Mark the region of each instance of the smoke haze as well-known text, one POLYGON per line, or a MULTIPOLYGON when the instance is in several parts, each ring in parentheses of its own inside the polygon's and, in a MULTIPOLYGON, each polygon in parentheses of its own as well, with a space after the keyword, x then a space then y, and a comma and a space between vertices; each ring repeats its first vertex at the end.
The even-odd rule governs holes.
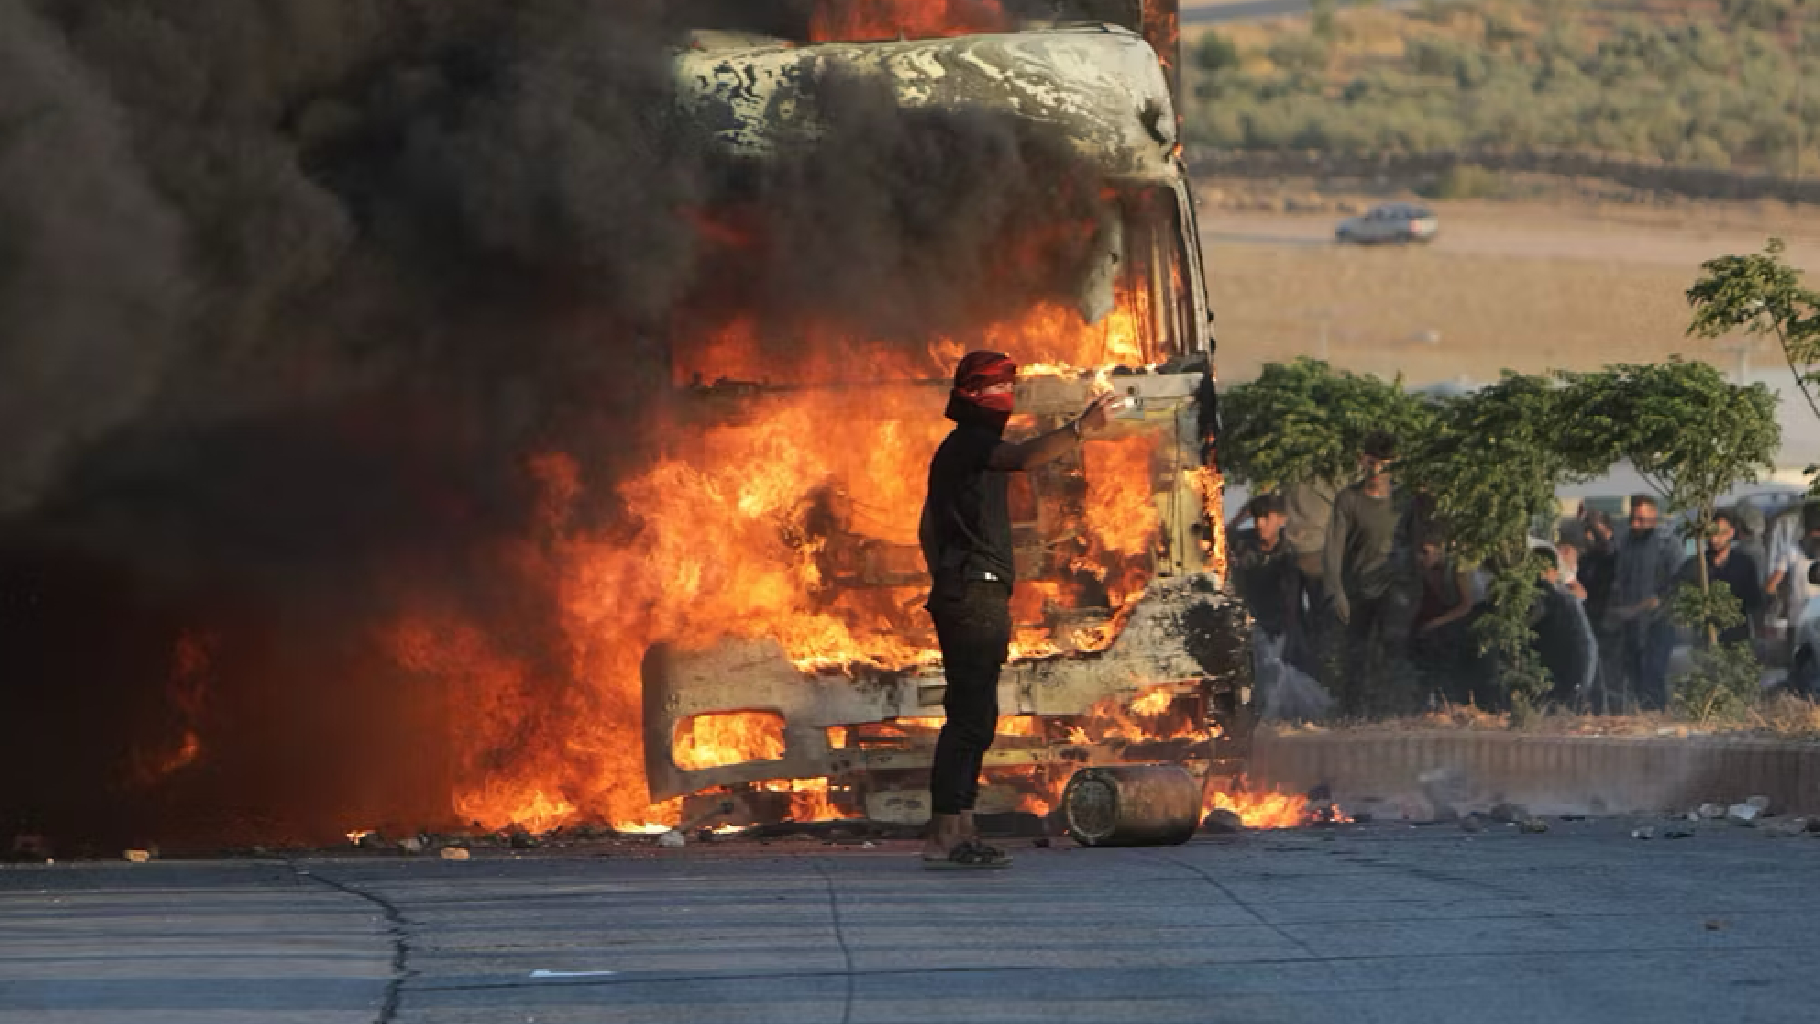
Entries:
MULTIPOLYGON (((576 456, 593 528, 624 528, 609 485, 662 442, 657 400, 670 375, 667 333, 681 308, 706 304, 755 310, 774 328, 763 341, 780 361, 792 355, 791 322, 805 312, 919 351, 925 337, 1053 292, 1073 255, 1008 269, 1000 245, 1044 222, 1081 222, 1099 186, 1059 141, 986 115, 901 117, 859 83, 828 111, 834 145, 757 171, 719 164, 674 113, 667 49, 699 8, 624 0, 0 0, 0 679, 17 709, 0 734, 0 825, 114 836, 172 827, 181 805, 232 818, 254 833, 363 815, 433 819, 447 803, 446 706, 377 652, 370 634, 399 607, 432 598, 489 627, 495 645, 533 668, 533 691, 554 700, 575 683, 559 652, 550 596, 511 559, 536 538, 531 457, 558 451, 576 456), (123 765, 199 730, 209 766, 185 793, 157 795, 122 783, 123 765), (760 210, 757 249, 706 252, 692 212, 718 204, 760 210), (203 710, 172 711, 172 643, 193 629, 208 636, 203 710)), ((800 22, 802 3, 745 9, 740 22, 800 22)))

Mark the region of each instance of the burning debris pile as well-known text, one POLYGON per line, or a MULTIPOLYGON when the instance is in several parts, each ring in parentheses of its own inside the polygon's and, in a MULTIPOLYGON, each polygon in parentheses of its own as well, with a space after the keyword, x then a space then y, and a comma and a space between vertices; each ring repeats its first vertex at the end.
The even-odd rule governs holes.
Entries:
MULTIPOLYGON (((940 380, 961 351, 992 347, 1033 365, 1032 424, 1095 386, 1125 389, 1153 410, 1023 497, 1032 582, 1017 593, 1020 655, 1109 652, 1164 563, 1197 568, 1220 537, 1187 530, 1218 488, 1191 456, 1205 440, 1186 381, 1207 379, 1196 257, 1181 249, 1183 207, 1165 181, 1118 176, 1060 127, 981 104, 908 108, 874 75, 821 81, 814 129, 781 124, 772 152, 729 151, 691 104, 689 69, 730 59, 683 34, 724 4, 539 0, 524 4, 149 0, 141 5, 0 0, 0 651, 14 709, 0 738, 0 816, 28 831, 217 843, 317 839, 369 822, 394 835, 472 822, 486 829, 678 824, 682 795, 650 799, 641 662, 652 645, 767 641, 791 676, 911 677, 932 662, 914 544, 922 469, 942 432, 940 380)), ((1010 25, 1012 4, 915 4, 940 26, 897 26, 904 4, 749 4, 727 28, 799 27, 802 40, 947 36, 1010 25)), ((1213 732, 1108 705, 1069 726, 1031 716, 1007 724, 1057 741, 1207 743, 1213 732)), ((730 734, 698 721, 674 749, 688 771, 782 753, 783 725, 730 734)), ((818 774, 756 783, 795 820, 859 814, 818 774)), ((1136 105, 1126 115, 1152 169, 1173 163, 1172 126, 1136 105)), ((842 725, 850 750, 926 727, 908 713, 892 724, 842 725)), ((1140 40, 1106 37, 1106 53, 1147 53, 1140 40)), ((1018 58, 1089 44, 1063 34, 1018 58)), ((1031 810, 1054 794, 1032 784, 1019 794, 1031 810)))

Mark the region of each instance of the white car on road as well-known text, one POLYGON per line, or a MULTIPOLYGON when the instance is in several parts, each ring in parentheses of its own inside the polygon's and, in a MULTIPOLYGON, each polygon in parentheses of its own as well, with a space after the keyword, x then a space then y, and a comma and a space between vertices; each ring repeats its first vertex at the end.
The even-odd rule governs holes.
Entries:
POLYGON ((1347 219, 1339 224, 1335 232, 1336 241, 1363 243, 1392 242, 1431 242, 1438 232, 1438 220, 1432 211, 1425 207, 1407 203, 1391 203, 1376 207, 1363 215, 1347 219))

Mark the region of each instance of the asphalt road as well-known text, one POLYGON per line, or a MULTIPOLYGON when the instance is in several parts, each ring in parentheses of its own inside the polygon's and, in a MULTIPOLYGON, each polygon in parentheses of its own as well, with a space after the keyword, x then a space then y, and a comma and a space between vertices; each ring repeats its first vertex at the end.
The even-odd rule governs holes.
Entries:
POLYGON ((0 869, 0 1021, 40 1024, 265 1022, 599 1022, 1072 1021, 1548 1022, 1812 1021, 1811 971, 1820 941, 1820 836, 1773 838, 1760 831, 1710 822, 1692 839, 1630 839, 1631 822, 1555 822, 1547 835, 1389 824, 1199 840, 1185 847, 1147 850, 1020 849, 1013 869, 989 873, 925 872, 901 845, 868 850, 806 843, 475 858, 465 863, 416 858, 34 866, 0 869))
MULTIPOLYGON (((1727 230, 1647 228, 1616 221, 1602 222, 1589 218, 1577 225, 1569 215, 1554 214, 1545 222, 1527 225, 1507 219, 1455 217, 1442 207, 1440 233, 1428 247, 1436 251, 1469 256, 1564 261, 1584 261, 1693 269, 1719 253, 1748 253, 1761 251, 1766 237, 1761 231, 1744 228, 1727 230)), ((1335 242, 1334 228, 1346 217, 1339 215, 1290 215, 1213 212, 1202 213, 1202 239, 1205 246, 1262 245, 1304 249, 1337 249, 1366 258, 1391 259, 1406 247, 1397 245, 1363 246, 1335 242)), ((1798 266, 1820 267, 1820 240, 1797 236, 1789 238, 1788 260, 1798 266)))

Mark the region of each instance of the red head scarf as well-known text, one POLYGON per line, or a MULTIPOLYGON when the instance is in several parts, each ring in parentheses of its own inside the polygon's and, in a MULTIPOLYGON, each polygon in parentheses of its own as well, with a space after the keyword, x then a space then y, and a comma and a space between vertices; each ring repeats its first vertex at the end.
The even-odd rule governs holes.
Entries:
POLYGON ((955 373, 953 397, 986 409, 1009 414, 1012 410, 1014 402, 1013 386, 1016 378, 1017 366, 1007 355, 995 352, 978 351, 967 354, 961 361, 955 373))

